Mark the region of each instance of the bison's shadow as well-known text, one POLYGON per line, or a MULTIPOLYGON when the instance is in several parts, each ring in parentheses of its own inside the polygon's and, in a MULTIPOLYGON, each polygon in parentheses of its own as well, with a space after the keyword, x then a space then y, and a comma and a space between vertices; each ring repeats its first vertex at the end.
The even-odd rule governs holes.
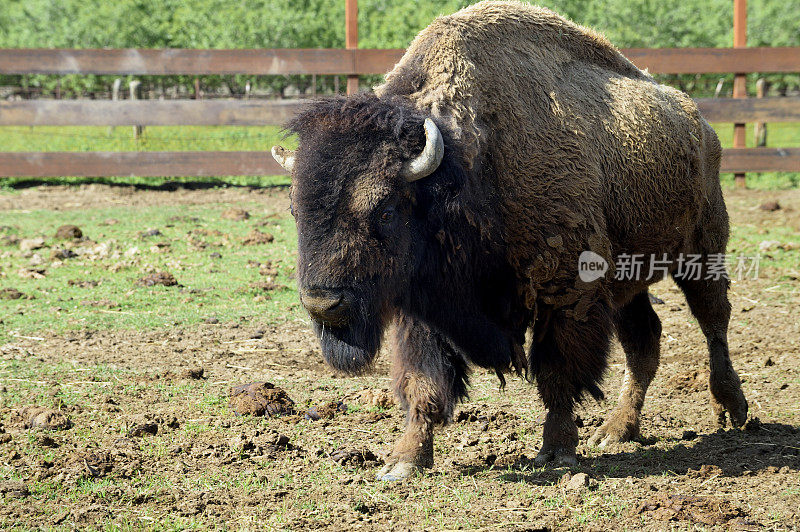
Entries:
MULTIPOLYGON (((663 450, 653 445, 644 445, 636 451, 615 453, 611 451, 594 457, 582 457, 579 468, 599 478, 618 478, 635 477, 640 478, 668 473, 683 475, 692 470, 698 470, 703 466, 718 466, 722 476, 741 476, 772 468, 779 469, 785 467, 795 470, 800 469, 800 427, 777 423, 764 423, 751 430, 722 430, 702 435, 691 441, 680 441, 669 449, 663 450)), ((501 473, 500 478, 507 481, 540 484, 554 482, 565 472, 565 468, 549 468, 534 470, 532 458, 523 457, 501 473)), ((475 473, 475 467, 463 469, 462 474, 475 473)))
MULTIPOLYGON (((196 190, 204 190, 222 187, 229 188, 268 189, 289 189, 287 184, 270 184, 266 185, 246 184, 240 184, 202 177, 198 177, 180 181, 167 181, 158 184, 138 183, 132 184, 123 180, 125 178, 87 177, 70 180, 68 184, 74 186, 96 184, 106 185, 111 187, 132 188, 139 190, 159 191, 196 190)), ((8 186, 15 190, 42 186, 66 184, 58 180, 54 181, 46 178, 30 178, 17 180, 8 186)))

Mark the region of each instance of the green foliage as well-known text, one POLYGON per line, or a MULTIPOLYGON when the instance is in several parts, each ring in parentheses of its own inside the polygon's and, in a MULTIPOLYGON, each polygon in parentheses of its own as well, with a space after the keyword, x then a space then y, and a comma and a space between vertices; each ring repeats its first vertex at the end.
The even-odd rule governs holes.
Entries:
POLYGON ((437 16, 454 12, 473 3, 468 0, 436 0, 432 1, 418 0, 410 0, 403 2, 398 2, 390 0, 360 0, 359 5, 359 43, 361 48, 405 48, 417 33, 428 25, 437 16))
MULTIPOLYGON (((344 1, 338 0, 116 0, 0 0, 0 48, 47 47, 84 48, 339 48, 344 46, 344 1)), ((732 3, 727 0, 542 0, 542 4, 578 22, 602 31, 619 47, 726 47, 732 43, 732 3)), ((451 13, 471 3, 467 0, 406 0, 402 2, 387 0, 360 0, 359 5, 359 38, 361 48, 402 48, 438 15, 451 13)), ((800 7, 795 0, 750 0, 749 5, 749 41, 751 46, 800 46, 800 7)), ((0 76, 0 85, 21 85, 53 90, 59 81, 61 89, 69 95, 108 89, 113 79, 106 76, 0 76)), ((226 86, 234 93, 241 92, 246 81, 275 90, 281 90, 290 82, 302 89, 310 83, 310 78, 301 76, 260 78, 249 76, 203 77, 203 86, 207 88, 226 86)), ((706 76, 701 84, 694 76, 664 78, 688 90, 706 92, 716 84, 717 77, 706 76)), ((188 88, 193 80, 186 76, 144 78, 145 85, 181 85, 188 88)), ((779 90, 797 87, 800 80, 797 75, 777 75, 769 78, 779 90)))
MULTIPOLYGON (((245 0, 234 2, 223 0, 117 0, 111 3, 100 0, 2 0, 3 7, 0 11, 0 48, 30 48, 43 47, 88 48, 336 48, 344 46, 344 3, 319 0, 245 0), (342 21, 332 25, 331 20, 342 21)), ((107 90, 114 78, 106 76, 25 76, 18 81, 24 86, 42 87, 51 92, 60 80, 62 89, 68 94, 94 90, 107 90)), ((204 77, 204 86, 213 88, 225 84, 242 87, 247 76, 204 77)), ((193 79, 184 75, 164 78, 145 78, 145 83, 179 84, 188 87, 193 79)), ((286 78, 263 81, 261 85, 276 88, 287 85, 286 78)), ((16 84, 14 79, 0 77, 0 84, 16 84)))
POLYGON ((112 3, 101 0, 3 0, 0 34, 0 47, 124 48, 129 47, 154 48, 218 48, 335 47, 344 45, 344 24, 330 24, 331 19, 343 20, 343 4, 316 0, 245 0, 234 2, 223 0, 118 0, 112 3))

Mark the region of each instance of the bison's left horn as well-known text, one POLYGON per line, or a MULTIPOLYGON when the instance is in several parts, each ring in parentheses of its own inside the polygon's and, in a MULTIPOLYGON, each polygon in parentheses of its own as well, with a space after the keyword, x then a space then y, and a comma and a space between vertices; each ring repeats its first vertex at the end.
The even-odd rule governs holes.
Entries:
POLYGON ((271 153, 273 157, 287 172, 291 174, 295 163, 295 153, 280 146, 276 145, 271 148, 271 153))
POLYGON ((435 124, 430 118, 426 118, 424 122, 424 128, 426 139, 426 144, 420 155, 404 164, 402 171, 402 175, 409 183, 426 177, 435 171, 441 163, 444 153, 444 146, 441 133, 435 124))

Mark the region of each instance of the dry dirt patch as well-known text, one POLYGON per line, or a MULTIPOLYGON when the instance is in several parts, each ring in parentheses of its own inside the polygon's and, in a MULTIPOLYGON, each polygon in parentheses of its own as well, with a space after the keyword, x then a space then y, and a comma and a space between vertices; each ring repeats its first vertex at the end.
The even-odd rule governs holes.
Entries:
MULTIPOLYGON (((667 282, 653 287, 653 294, 665 302, 654 306, 663 323, 662 366, 647 396, 641 440, 600 451, 580 445, 581 464, 575 469, 533 467, 545 414, 533 386, 513 379, 502 394, 493 375, 475 371, 470 400, 458 409, 453 423, 437 432, 435 468, 399 485, 375 483, 372 476, 403 427, 403 416, 391 399, 387 354, 382 352, 370 376, 344 379, 325 366, 307 322, 234 322, 209 318, 205 324, 156 330, 79 331, 62 335, 36 334, 0 346, 0 526, 102 527, 109 523, 130 527, 328 529, 541 529, 790 529, 800 527, 800 357, 797 279, 767 270, 763 279, 733 283, 730 348, 754 417, 743 430, 718 429, 708 403, 706 344, 677 287, 667 282), (285 393, 276 404, 296 414, 273 417, 237 415, 230 390, 251 383, 270 383, 285 393), (69 419, 71 426, 57 431, 33 426, 20 411, 30 405, 69 419)), ((53 189, 15 196, 15 208, 59 207, 72 209, 104 202, 149 205, 160 202, 251 201, 254 193, 266 201, 285 202, 285 191, 270 193, 243 190, 122 193, 117 187, 53 189)), ((734 221, 755 231, 774 226, 800 231, 800 193, 747 192, 728 195, 734 221), (771 199, 781 204, 777 211, 758 208, 771 199)), ((609 415, 622 380, 623 354, 616 346, 604 386, 608 401, 584 404, 579 411, 582 443, 609 415)), ((273 265, 253 263, 269 283, 273 265)), ((115 305, 98 299, 86 302, 104 309, 115 305)))

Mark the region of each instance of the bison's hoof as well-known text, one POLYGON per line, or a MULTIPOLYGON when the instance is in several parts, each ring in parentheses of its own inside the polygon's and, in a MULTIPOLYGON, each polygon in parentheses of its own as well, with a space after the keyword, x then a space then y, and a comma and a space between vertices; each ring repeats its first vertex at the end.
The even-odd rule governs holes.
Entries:
POLYGON ((554 462, 560 466, 564 466, 573 467, 578 465, 578 461, 576 453, 574 449, 572 450, 560 448, 548 450, 544 449, 538 453, 534 461, 535 467, 542 467, 550 462, 554 462))
POLYGON ((728 408, 712 400, 713 409, 717 417, 718 426, 725 428, 727 425, 728 416, 730 416, 730 421, 733 427, 741 427, 746 423, 747 419, 748 406, 746 400, 742 397, 743 403, 735 404, 732 408, 728 408))
POLYGON ((718 417, 719 424, 724 427, 726 423, 725 414, 729 415, 731 424, 735 427, 741 427, 746 423, 748 411, 748 403, 742 391, 739 377, 732 368, 727 372, 722 372, 712 373, 709 383, 712 406, 718 417))
POLYGON ((744 426, 748 419, 747 414, 748 410, 747 403, 745 400, 744 407, 736 411, 729 411, 730 415, 732 424, 736 427, 740 427, 744 426))
POLYGON ((403 480, 409 477, 417 470, 417 466, 410 462, 399 462, 395 463, 390 463, 384 466, 376 475, 376 480, 385 481, 398 481, 403 480))
POLYGON ((614 424, 612 420, 598 428, 596 432, 591 436, 587 443, 591 446, 603 448, 611 444, 617 444, 631 441, 637 438, 639 434, 638 427, 631 425, 625 425, 621 426, 614 424))
POLYGON ((735 427, 741 427, 746 423, 748 414, 748 403, 740 389, 739 392, 733 401, 730 401, 727 408, 731 423, 735 427))

